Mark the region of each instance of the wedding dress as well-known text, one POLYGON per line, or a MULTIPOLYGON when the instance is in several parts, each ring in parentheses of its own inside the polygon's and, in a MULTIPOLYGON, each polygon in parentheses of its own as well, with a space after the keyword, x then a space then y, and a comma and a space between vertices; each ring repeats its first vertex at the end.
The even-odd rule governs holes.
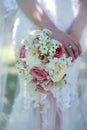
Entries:
MULTIPOLYGON (((4 112, 5 106, 3 100, 4 99, 5 99, 7 87, 8 70, 8 64, 3 57, 4 57, 5 54, 6 56, 5 50, 4 52, 5 48, 9 47, 10 44, 8 43, 12 43, 11 36, 12 32, 11 34, 13 23, 12 25, 13 21, 14 15, 17 9, 17 4, 15 4, 15 0, 13 3, 13 0, 0 0, 0 130, 4 129, 2 128, 3 126, 3 122, 4 122, 7 120, 3 117, 5 117, 5 113, 4 112)), ((9 55, 8 53, 7 55, 9 55)))
MULTIPOLYGON (((84 128, 84 124, 81 113, 79 100, 78 96, 77 85, 77 80, 79 69, 80 58, 78 58, 73 65, 67 72, 68 75, 67 80, 67 85, 63 88, 58 88, 56 92, 55 92, 53 97, 52 95, 48 96, 43 94, 38 94, 38 96, 34 95, 32 96, 31 90, 30 92, 27 85, 27 84, 20 80, 20 89, 19 93, 16 98, 10 115, 8 121, 4 130, 87 130, 84 128)), ((46 13, 58 28, 65 32, 67 32, 71 26, 74 19, 78 11, 79 7, 79 1, 75 0, 51 0, 49 1, 45 0, 38 0, 39 3, 46 13)), ((33 30, 38 28, 31 20, 27 18, 23 12, 19 9, 18 10, 15 19, 15 21, 13 31, 13 38, 15 49, 16 50, 18 46, 19 46, 21 41, 27 34, 33 30)))

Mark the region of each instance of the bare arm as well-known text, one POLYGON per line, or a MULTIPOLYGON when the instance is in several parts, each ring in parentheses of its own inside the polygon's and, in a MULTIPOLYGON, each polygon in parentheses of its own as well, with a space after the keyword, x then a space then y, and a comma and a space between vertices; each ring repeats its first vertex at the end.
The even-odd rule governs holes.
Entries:
POLYGON ((53 32, 57 32, 57 35, 61 35, 59 34, 63 32, 59 30, 53 23, 45 13, 41 7, 40 7, 39 3, 35 0, 17 0, 18 3, 20 7, 28 18, 30 18, 33 22, 34 20, 34 23, 38 25, 39 28, 44 29, 42 28, 47 28, 51 30, 53 32))
MULTIPOLYGON (((19 6, 28 18, 32 20, 35 24, 37 24, 39 28, 44 29, 42 28, 47 28, 51 30, 52 32, 52 34, 53 38, 54 38, 59 41, 63 44, 65 48, 65 52, 68 58, 69 55, 70 56, 73 58, 74 61, 81 53, 81 48, 79 43, 78 40, 76 42, 71 34, 71 37, 70 35, 63 32, 57 28, 54 24, 49 18, 44 11, 40 6, 38 2, 35 0, 17 0, 17 1, 19 5, 19 6), (71 44, 72 45, 72 49, 70 49, 68 48, 68 44, 71 44)), ((72 34, 74 34, 73 32, 72 34)))
POLYGON ((74 38, 79 41, 80 41, 81 37, 85 27, 86 27, 87 23, 87 0, 80 0, 80 6, 78 14, 74 21, 74 22, 70 31, 71 34, 73 38, 74 38))

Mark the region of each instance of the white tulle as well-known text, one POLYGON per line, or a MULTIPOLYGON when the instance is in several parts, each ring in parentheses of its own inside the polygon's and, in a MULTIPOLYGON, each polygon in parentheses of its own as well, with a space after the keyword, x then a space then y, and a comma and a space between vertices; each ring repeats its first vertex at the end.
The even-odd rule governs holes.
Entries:
MULTIPOLYGON (((63 88, 58 88, 56 92, 55 91, 53 95, 45 95, 43 94, 33 95, 29 89, 29 86, 20 79, 20 91, 13 104, 12 111, 10 115, 9 119, 6 125, 5 130, 86 130, 84 126, 84 122, 82 118, 81 107, 79 101, 77 87, 77 80, 79 68, 80 58, 78 58, 73 65, 67 72, 68 76, 67 78, 67 82, 68 84, 63 88)), ((50 0, 50 5, 48 0, 38 0, 44 10, 58 28, 59 28, 65 32, 67 32, 72 24, 73 21, 78 11, 79 5, 77 0, 50 0)), ((25 16, 23 12, 19 9, 15 18, 15 20, 13 32, 13 37, 15 48, 16 50, 18 45, 20 45, 20 41, 30 32, 35 29, 38 28, 32 21, 25 16)))

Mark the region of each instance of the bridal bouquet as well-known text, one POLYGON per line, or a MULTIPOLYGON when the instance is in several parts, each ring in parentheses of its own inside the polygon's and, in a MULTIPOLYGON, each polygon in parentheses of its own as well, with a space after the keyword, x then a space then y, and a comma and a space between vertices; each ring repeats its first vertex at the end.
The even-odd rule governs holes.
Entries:
POLYGON ((21 78, 26 81, 27 85, 35 92, 40 92, 46 94, 52 93, 55 90, 59 87, 65 86, 67 84, 66 81, 66 71, 71 64, 71 58, 66 58, 64 51, 64 46, 58 41, 50 37, 51 33, 51 31, 47 29, 42 29, 44 30, 36 30, 30 33, 27 37, 22 40, 20 45, 17 49, 16 47, 16 65, 21 78))

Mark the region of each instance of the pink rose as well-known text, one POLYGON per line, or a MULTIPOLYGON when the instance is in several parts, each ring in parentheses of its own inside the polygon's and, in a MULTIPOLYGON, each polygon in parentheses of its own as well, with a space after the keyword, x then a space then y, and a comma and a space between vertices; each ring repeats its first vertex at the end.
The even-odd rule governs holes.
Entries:
POLYGON ((37 68, 39 67, 35 67, 31 69, 31 73, 36 80, 41 82, 47 79, 47 77, 48 73, 44 70, 37 68))
POLYGON ((20 58, 26 58, 26 48, 24 47, 22 47, 20 51, 20 58))
POLYGON ((34 78, 32 81, 33 81, 34 85, 38 86, 41 82, 34 78))
POLYGON ((44 94, 51 94, 51 91, 49 90, 46 91, 43 87, 39 86, 38 88, 37 86, 37 91, 44 94))
POLYGON ((64 46, 62 45, 61 44, 58 48, 57 47, 55 52, 54 57, 61 58, 63 56, 64 52, 64 46))

